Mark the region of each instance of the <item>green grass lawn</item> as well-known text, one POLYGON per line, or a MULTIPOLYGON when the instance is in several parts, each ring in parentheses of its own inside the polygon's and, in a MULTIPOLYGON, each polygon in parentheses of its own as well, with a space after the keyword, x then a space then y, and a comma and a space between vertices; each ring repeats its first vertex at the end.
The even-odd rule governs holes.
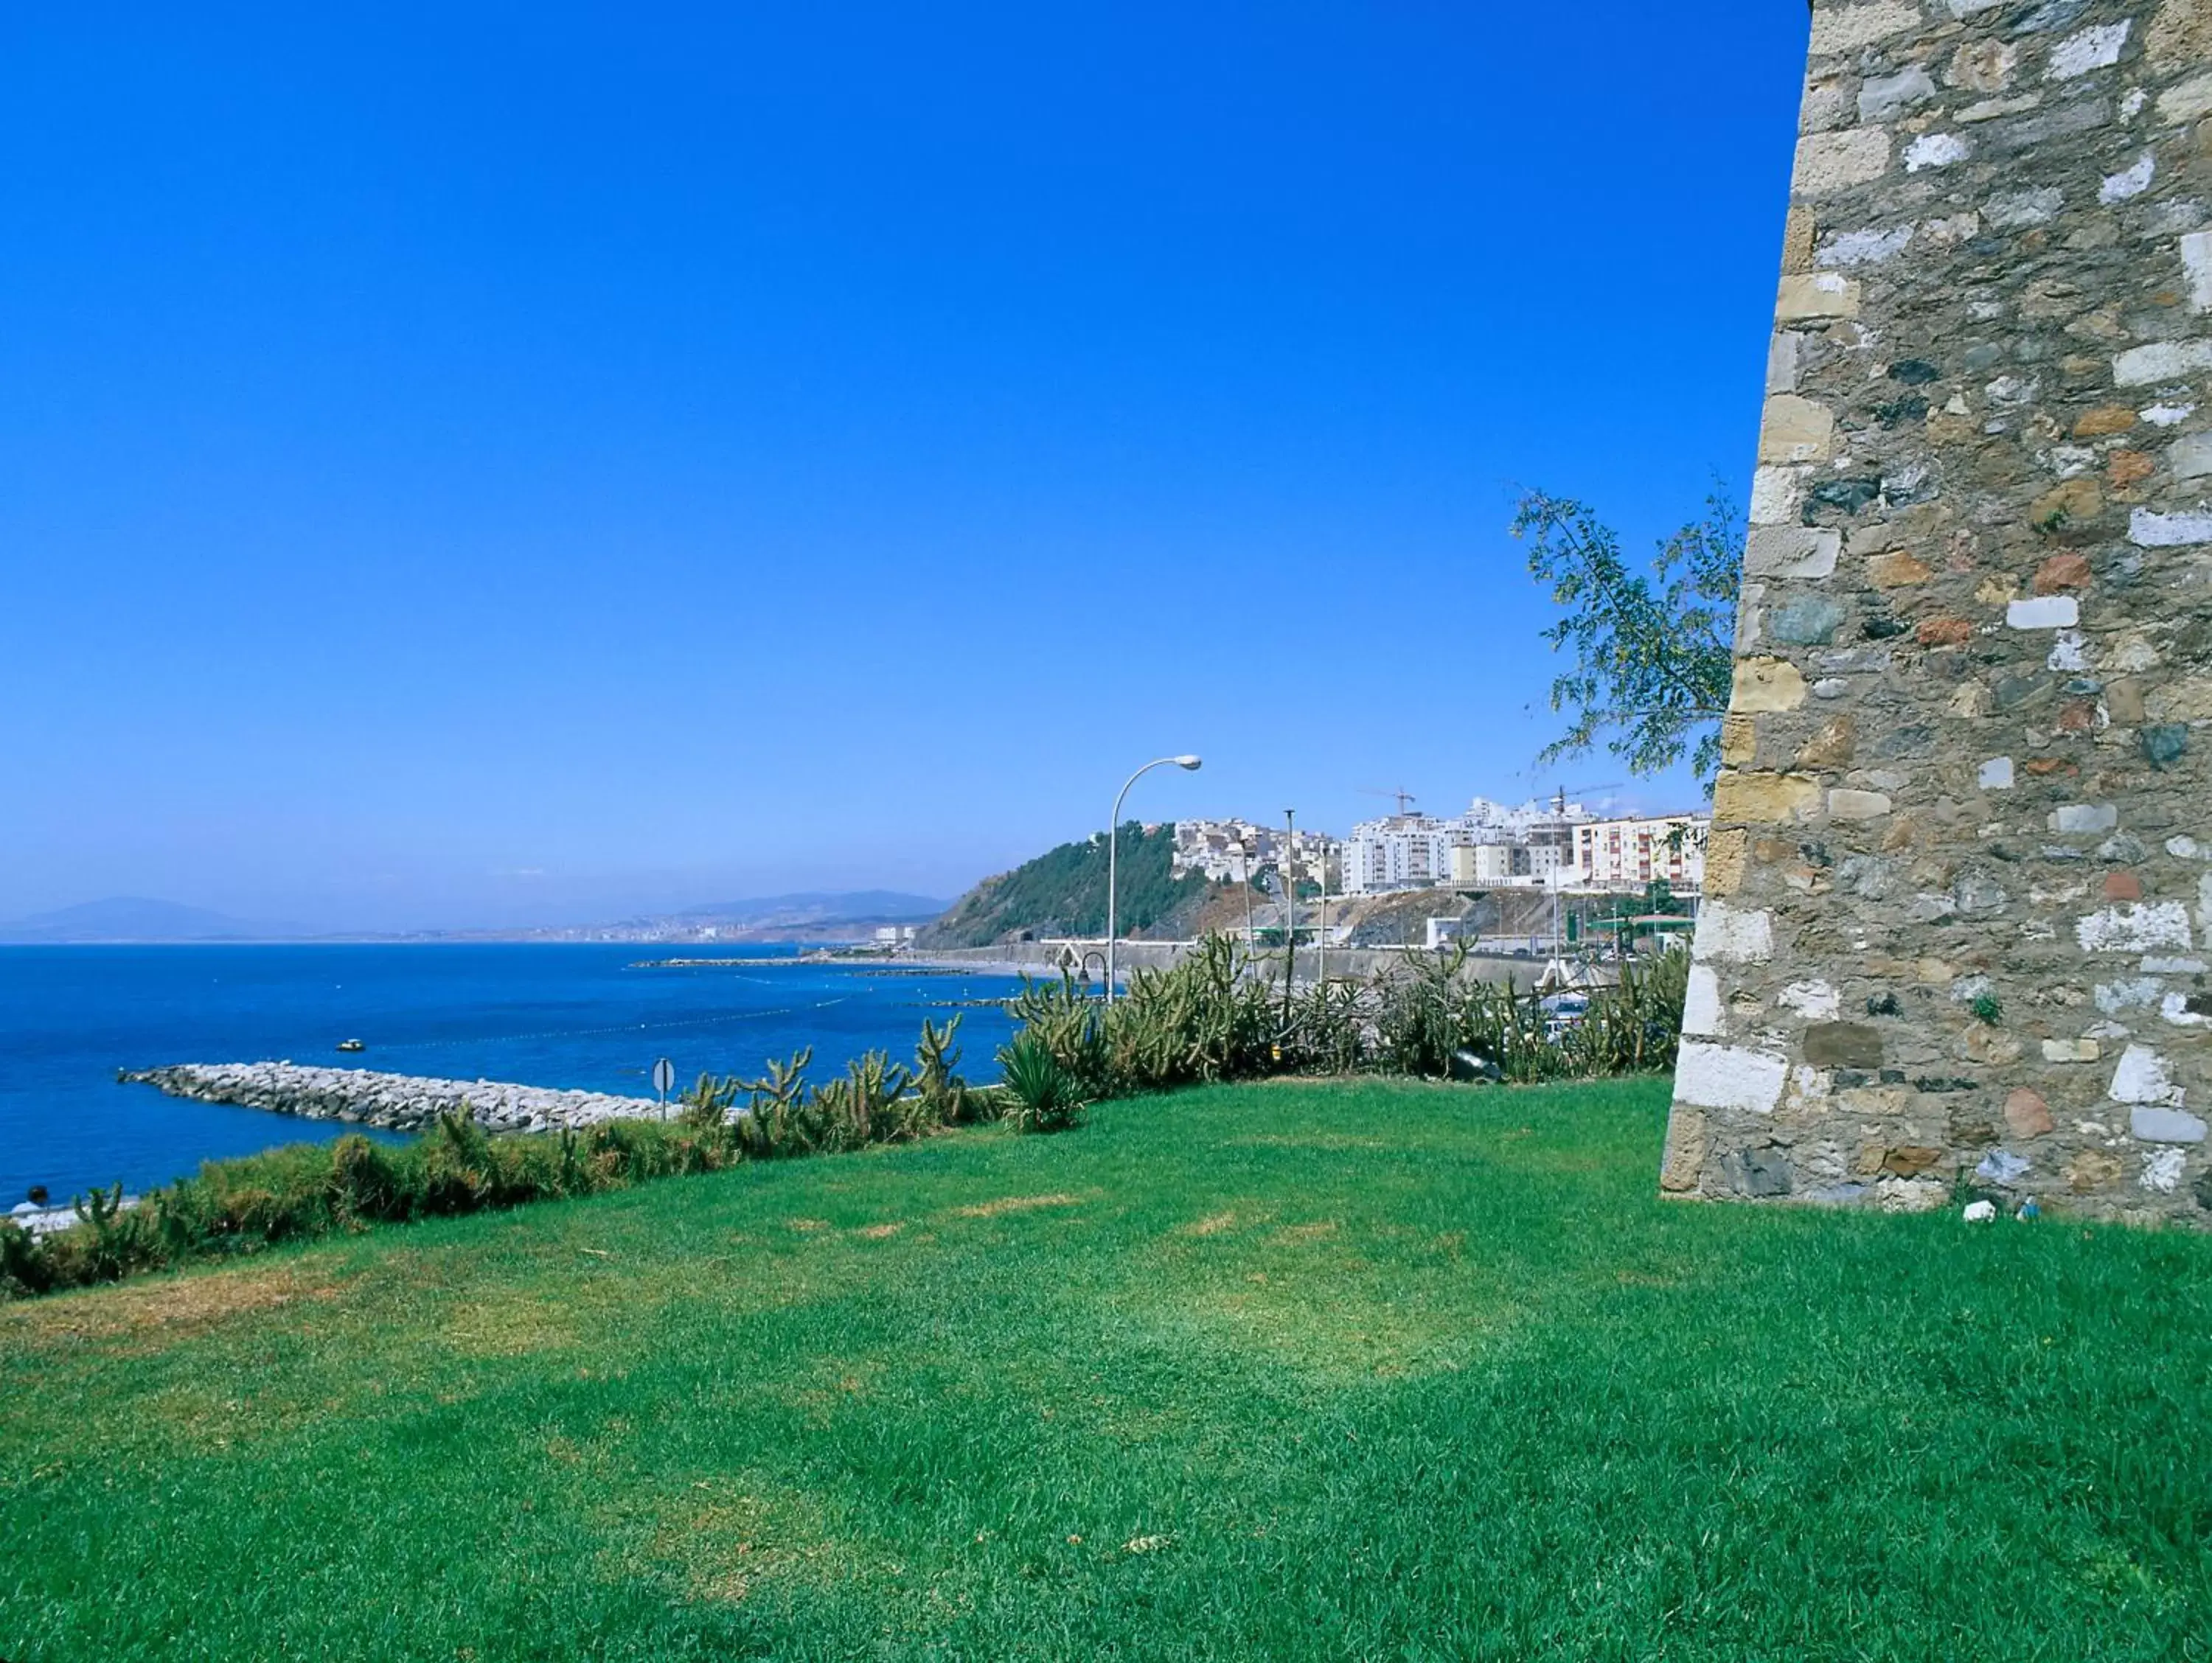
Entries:
POLYGON ((1510 1090, 1369 1083, 1222 1088, 1109 1105, 1073 1135, 968 1133, 894 1150, 751 1168, 586 1200, 380 1232, 235 1265, 0 1308, 0 1654, 5 1658, 2212 1658, 2212 1240, 2175 1234, 1701 1206, 1656 1199, 1663 1082, 1510 1090))

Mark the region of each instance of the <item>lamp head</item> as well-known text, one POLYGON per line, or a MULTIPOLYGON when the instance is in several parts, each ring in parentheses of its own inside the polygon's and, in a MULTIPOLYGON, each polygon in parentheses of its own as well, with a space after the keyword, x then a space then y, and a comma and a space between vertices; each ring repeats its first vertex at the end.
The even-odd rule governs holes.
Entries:
POLYGON ((1188 771, 1195 771, 1201 767, 1201 758, 1194 755, 1182 755, 1174 759, 1177 766, 1188 771))

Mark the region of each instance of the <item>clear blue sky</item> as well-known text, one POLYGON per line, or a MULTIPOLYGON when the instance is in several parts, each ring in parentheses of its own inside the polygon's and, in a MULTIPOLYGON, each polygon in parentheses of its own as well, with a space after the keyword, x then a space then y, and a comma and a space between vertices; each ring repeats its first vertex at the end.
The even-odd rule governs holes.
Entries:
MULTIPOLYGON (((1103 823, 1121 775, 1163 751, 1202 751, 1205 772, 1148 778, 1131 813, 1279 812, 1340 830, 1401 783, 1434 808, 1535 788, 1547 612, 1505 530, 1517 484, 1589 497, 1642 549, 1751 464, 1807 21, 1798 0, 1585 0, 1554 6, 1372 3, 1340 5, 13 8, 0 26, 0 918, 125 892, 340 928, 564 917, 807 888, 890 886, 942 894, 1103 823)), ((1622 778, 1601 756, 1565 770, 1569 785, 1622 778)), ((1695 799, 1686 780, 1642 787, 1650 805, 1695 799)))

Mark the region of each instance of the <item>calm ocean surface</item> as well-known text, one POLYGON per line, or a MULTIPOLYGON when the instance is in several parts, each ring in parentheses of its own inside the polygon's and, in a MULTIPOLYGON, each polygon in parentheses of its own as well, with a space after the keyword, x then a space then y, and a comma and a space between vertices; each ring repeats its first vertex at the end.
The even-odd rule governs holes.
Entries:
MULTIPOLYGON (((872 1047, 908 1061, 923 1017, 945 1021, 948 1002, 1003 998, 1013 987, 1003 975, 884 974, 872 967, 781 965, 638 969, 640 960, 689 950, 635 944, 0 948, 0 1213, 43 1183, 57 1199, 118 1180, 133 1191, 191 1172, 202 1160, 252 1152, 283 1142, 335 1138, 351 1127, 180 1100, 114 1081, 115 1071, 174 1063, 279 1059, 459 1079, 483 1078, 648 1096, 654 1059, 670 1057, 682 1084, 705 1071, 757 1075, 764 1060, 813 1044, 817 1078, 872 1047), (333 1049, 352 1036, 368 1047, 356 1057, 333 1049)), ((1002 1010, 992 1005, 964 1010, 962 1070, 973 1080, 995 1077, 992 1053, 1012 1030, 1002 1010)), ((795 949, 730 948, 732 956, 790 956, 795 949)))

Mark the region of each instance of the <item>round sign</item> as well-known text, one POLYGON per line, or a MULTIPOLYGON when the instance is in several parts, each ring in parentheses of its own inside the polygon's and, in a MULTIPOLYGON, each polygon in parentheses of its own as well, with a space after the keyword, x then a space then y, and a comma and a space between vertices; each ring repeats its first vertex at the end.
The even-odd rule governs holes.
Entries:
POLYGON ((672 1062, 665 1057, 657 1060, 653 1067, 653 1080, 655 1089, 664 1096, 673 1088, 675 1077, 672 1062))

